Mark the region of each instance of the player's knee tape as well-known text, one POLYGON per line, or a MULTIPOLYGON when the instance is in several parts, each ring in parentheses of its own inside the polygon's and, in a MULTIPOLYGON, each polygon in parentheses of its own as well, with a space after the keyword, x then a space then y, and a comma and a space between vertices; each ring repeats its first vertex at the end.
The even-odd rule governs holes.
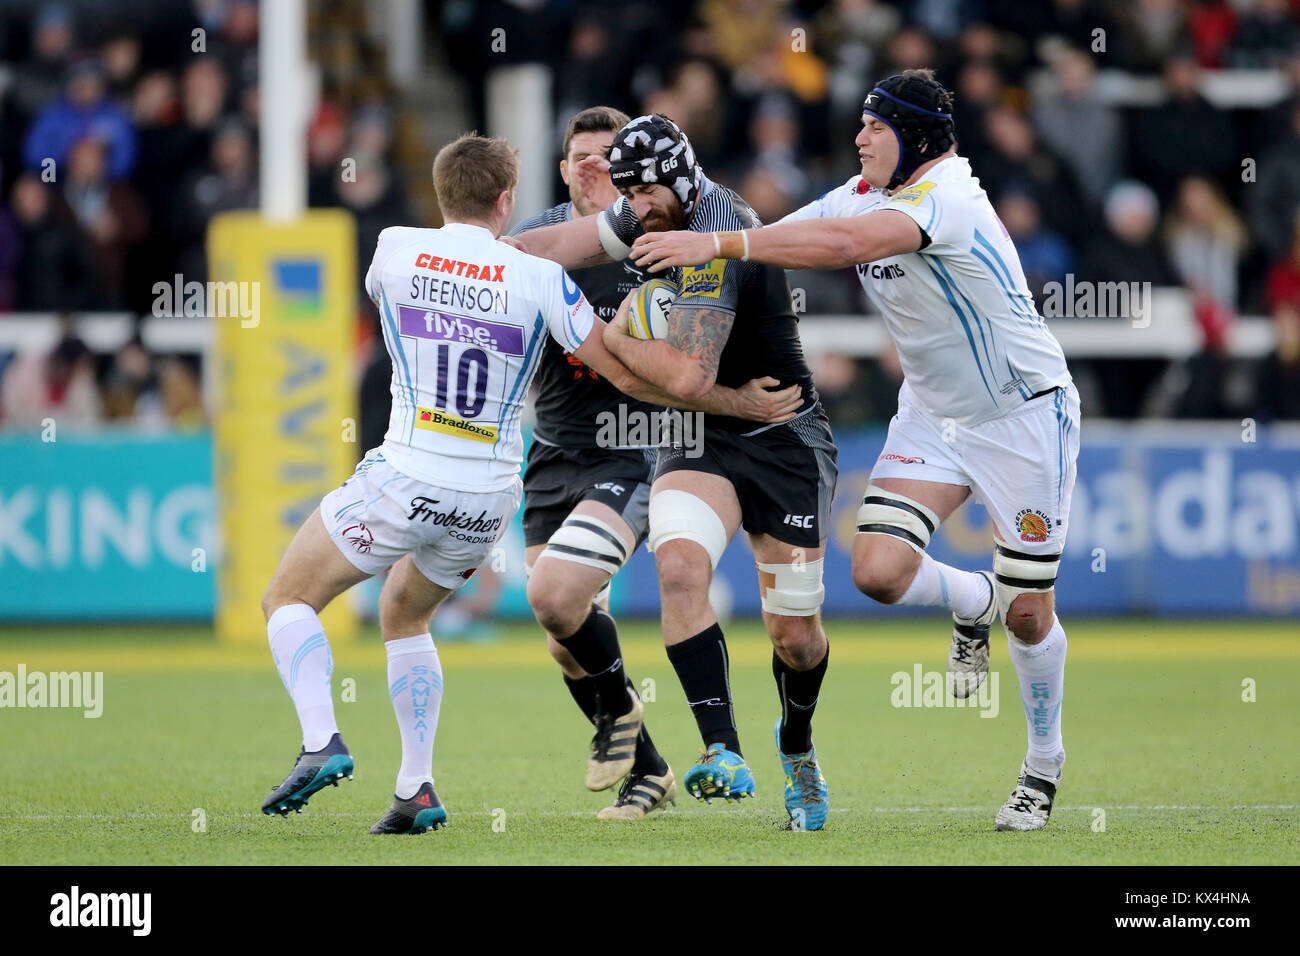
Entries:
POLYGON ((1000 614, 1004 621, 1012 603, 1019 595, 1028 593, 1039 594, 1050 592, 1053 588, 1060 564, 1061 554, 1029 554, 1015 550, 997 538, 993 562, 996 595, 1000 614))
POLYGON ((759 575, 762 603, 762 609, 767 613, 786 616, 811 616, 817 613, 823 602, 825 591, 823 584, 823 559, 793 564, 774 564, 755 562, 759 575))
POLYGON ((902 495, 872 484, 867 487, 863 502, 857 514, 857 532, 867 534, 885 534, 893 536, 906 543, 919 553, 924 551, 940 521, 936 513, 921 503, 902 495))
POLYGON ((685 491, 670 489, 659 492, 649 500, 649 544, 651 551, 655 551, 665 542, 675 539, 691 540, 703 547, 709 555, 711 566, 715 569, 729 541, 723 522, 708 504, 698 497, 685 491))
POLYGON ((621 536, 608 523, 588 515, 570 515, 550 537, 542 556, 565 560, 595 568, 611 575, 615 575, 629 556, 627 548, 621 536))

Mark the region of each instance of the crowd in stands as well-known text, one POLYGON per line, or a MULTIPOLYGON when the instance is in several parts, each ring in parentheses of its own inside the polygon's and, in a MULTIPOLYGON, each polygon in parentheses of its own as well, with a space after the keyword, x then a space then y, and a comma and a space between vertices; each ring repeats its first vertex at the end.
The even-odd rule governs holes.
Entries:
MULTIPOLYGON (((1015 242, 1033 292, 1065 279, 1181 286, 1190 292, 1202 341, 1196 358, 1171 370, 1166 360, 1077 362, 1089 414, 1300 419, 1300 0, 619 0, 447 0, 426 4, 430 52, 464 83, 470 107, 464 126, 485 129, 487 71, 516 63, 546 63, 553 73, 556 153, 566 117, 597 103, 671 115, 688 131, 708 175, 738 189, 768 223, 844 181, 856 170, 855 134, 868 81, 911 67, 931 67, 956 96, 957 138, 1015 242), (1274 354, 1256 363, 1232 361, 1224 348, 1234 320, 1242 315, 1270 315, 1277 333, 1274 354), (1275 82, 1282 93, 1224 107, 1207 95, 1209 81, 1230 72, 1275 82), (494 28, 508 24, 503 50, 494 28)), ((216 212, 257 206, 257 5, 251 0, 124 0, 121 6, 47 3, 0 13, 0 312, 111 309, 148 313, 152 283, 176 273, 203 278, 205 225, 216 212), (195 29, 205 32, 205 53, 192 50, 195 29)), ((348 96, 327 84, 308 133, 309 204, 345 206, 357 215, 361 273, 380 228, 432 217, 413 203, 393 154, 394 110, 381 87, 348 96), (356 159, 354 182, 337 175, 344 156, 356 159)), ((837 422, 883 421, 892 413, 898 370, 889 356, 868 363, 828 355, 816 372, 837 422)), ((808 313, 856 314, 866 307, 855 277, 848 272, 790 276, 806 292, 808 313)))

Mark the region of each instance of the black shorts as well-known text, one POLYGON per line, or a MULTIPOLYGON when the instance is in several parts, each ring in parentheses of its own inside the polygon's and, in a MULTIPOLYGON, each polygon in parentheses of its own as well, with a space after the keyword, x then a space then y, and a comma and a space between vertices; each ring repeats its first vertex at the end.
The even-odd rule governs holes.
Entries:
POLYGON ((734 486, 741 508, 743 529, 750 534, 765 534, 797 547, 821 547, 829 535, 831 507, 837 479, 837 453, 828 419, 819 403, 797 418, 748 435, 706 428, 698 457, 688 457, 697 449, 678 447, 661 447, 655 478, 674 471, 698 471, 722 476, 734 486))
POLYGON ((524 495, 523 523, 526 546, 545 544, 581 501, 597 501, 610 507, 622 517, 636 537, 636 546, 640 546, 648 533, 648 506, 650 482, 657 450, 581 448, 569 448, 546 444, 534 439, 529 450, 523 481, 524 495))

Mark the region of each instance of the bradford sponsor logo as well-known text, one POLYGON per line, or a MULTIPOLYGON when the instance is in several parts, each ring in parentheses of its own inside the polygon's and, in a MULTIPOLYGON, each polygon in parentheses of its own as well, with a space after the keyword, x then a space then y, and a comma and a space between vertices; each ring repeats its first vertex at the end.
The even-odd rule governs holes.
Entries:
POLYGON ((401 335, 474 345, 508 355, 524 355, 523 332, 521 327, 401 305, 399 309, 399 329, 401 335))
POLYGON ((1038 543, 1046 541, 1051 525, 1050 519, 1043 513, 1035 509, 1024 509, 1018 513, 1016 519, 1021 541, 1038 543))
POLYGON ((484 443, 494 443, 497 439, 498 431, 496 426, 478 425, 434 409, 418 407, 415 425, 418 428, 437 432, 484 443))
POLYGON ((491 282, 504 282, 504 273, 505 265, 484 264, 480 265, 453 259, 421 253, 415 261, 415 267, 437 272, 448 273, 467 278, 491 282))
POLYGON ((891 453, 883 454, 878 459, 882 461, 896 461, 903 464, 908 464, 925 463, 925 459, 920 457, 912 457, 891 453))
POLYGON ((437 510, 431 506, 440 504, 439 499, 433 499, 426 496, 415 496, 410 503, 412 509, 407 519, 413 521, 418 520, 425 523, 477 534, 487 534, 497 531, 501 526, 502 519, 500 514, 489 518, 484 510, 475 518, 470 512, 453 509, 449 511, 437 510))
POLYGON ((715 260, 701 266, 684 268, 682 275, 681 296, 704 296, 719 298, 725 266, 725 260, 715 260))

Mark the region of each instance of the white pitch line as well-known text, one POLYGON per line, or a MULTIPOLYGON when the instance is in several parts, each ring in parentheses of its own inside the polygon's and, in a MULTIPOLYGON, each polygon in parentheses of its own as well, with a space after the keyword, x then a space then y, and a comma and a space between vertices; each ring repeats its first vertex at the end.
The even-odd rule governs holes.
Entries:
MULTIPOLYGON (((1056 807, 1054 812, 1090 812, 1096 809, 1132 811, 1265 810, 1281 810, 1292 811, 1300 809, 1300 803, 1274 805, 1093 805, 1056 807)), ((53 814, 0 815, 0 821, 21 820, 80 819, 102 821, 117 821, 159 819, 192 820, 192 814, 135 813, 119 815, 83 814, 53 814)), ((990 806, 970 807, 875 807, 857 811, 850 808, 830 808, 829 813, 845 814, 857 812, 876 813, 983 813, 997 808, 990 806)), ((590 815, 596 811, 514 811, 503 808, 507 816, 546 817, 582 817, 590 815)), ((373 813, 349 811, 313 811, 316 817, 373 817, 373 813)), ((778 814, 780 810, 752 807, 740 807, 723 810, 729 814, 746 813, 778 814)), ((267 815, 259 813, 224 814, 217 812, 210 815, 218 819, 256 819, 267 815)), ((669 815, 702 815, 709 812, 703 808, 660 811, 669 815)), ((453 811, 450 816, 493 816, 494 810, 453 811)))

